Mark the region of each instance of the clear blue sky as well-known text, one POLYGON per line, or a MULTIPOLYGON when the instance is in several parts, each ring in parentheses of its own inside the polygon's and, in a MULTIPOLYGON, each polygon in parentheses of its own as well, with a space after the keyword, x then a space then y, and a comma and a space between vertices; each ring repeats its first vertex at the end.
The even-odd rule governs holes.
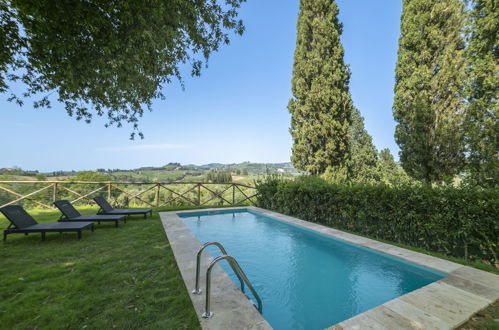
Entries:
MULTIPOLYGON (((143 166, 160 166, 170 162, 202 164, 214 162, 229 163, 246 161, 257 162, 287 162, 290 158, 292 141, 289 133, 290 117, 286 107, 291 94, 291 76, 296 34, 296 21, 298 10, 298 0, 248 0, 241 9, 240 14, 245 23, 246 33, 241 37, 233 35, 231 44, 211 56, 208 68, 203 71, 201 77, 191 78, 186 70, 184 91, 176 84, 165 87, 166 100, 154 102, 153 112, 147 112, 139 123, 146 139, 132 141, 128 139, 131 128, 126 125, 121 128, 104 128, 105 119, 95 118, 90 125, 67 116, 63 107, 55 104, 52 109, 34 109, 29 101, 22 108, 6 101, 8 95, 0 95, 1 122, 0 167, 20 166, 24 169, 37 169, 42 171, 108 168, 135 168, 143 166)), ((354 102, 365 118, 366 127, 378 149, 389 148, 396 157, 398 149, 393 137, 395 124, 392 116, 393 88, 401 5, 401 0, 337 0, 340 10, 340 19, 344 25, 342 40, 345 51, 345 62, 350 65, 352 74, 350 87, 354 102)))

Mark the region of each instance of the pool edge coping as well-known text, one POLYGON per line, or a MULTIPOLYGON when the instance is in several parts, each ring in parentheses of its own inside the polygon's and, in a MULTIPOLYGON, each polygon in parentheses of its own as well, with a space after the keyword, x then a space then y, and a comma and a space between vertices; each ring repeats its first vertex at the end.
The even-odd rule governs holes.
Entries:
MULTIPOLYGON (((447 274, 448 276, 421 288, 396 298, 328 328, 337 330, 370 327, 410 329, 447 329, 454 328, 464 323, 474 314, 499 299, 499 276, 494 274, 421 253, 399 247, 296 218, 253 206, 244 207, 214 208, 198 210, 188 210, 165 212, 160 213, 165 231, 170 241, 167 227, 171 227, 168 218, 172 218, 183 225, 193 239, 199 248, 201 244, 190 231, 177 214, 200 211, 202 212, 244 209, 254 211, 293 225, 364 247, 422 266, 447 274)), ((193 274, 184 275, 184 271, 195 272, 195 264, 194 255, 198 249, 192 250, 192 265, 186 269, 186 261, 177 259, 177 252, 181 258, 183 252, 175 251, 179 239, 172 236, 175 243, 170 242, 173 251, 203 329, 226 329, 228 321, 231 329, 272 329, 267 322, 237 288, 221 268, 216 269, 222 283, 239 293, 238 302, 253 318, 249 317, 250 323, 246 323, 248 318, 238 319, 229 313, 225 314, 218 312, 219 320, 224 322, 212 322, 216 317, 207 320, 199 317, 204 310, 204 294, 200 297, 190 293, 194 278, 193 274), (234 320, 239 326, 234 328, 234 320), (202 301, 200 306, 198 300, 202 301)), ((204 255, 202 263, 208 264, 212 256, 204 255)), ((213 309, 217 308, 212 303, 213 309)), ((214 298, 215 289, 212 293, 214 298)))

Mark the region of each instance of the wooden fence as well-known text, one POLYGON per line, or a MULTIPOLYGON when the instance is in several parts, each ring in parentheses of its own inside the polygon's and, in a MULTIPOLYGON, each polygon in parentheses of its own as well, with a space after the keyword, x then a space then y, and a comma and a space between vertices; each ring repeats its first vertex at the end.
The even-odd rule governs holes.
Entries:
POLYGON ((93 204, 92 198, 99 194, 111 201, 116 193, 126 196, 129 202, 136 205, 147 205, 153 207, 160 207, 180 202, 186 204, 197 206, 210 205, 231 205, 254 204, 257 193, 255 187, 238 183, 227 183, 223 184, 203 182, 159 182, 155 183, 139 182, 98 182, 76 181, 0 181, 0 192, 4 192, 4 199, 0 203, 0 208, 8 205, 29 202, 45 208, 54 209, 53 202, 59 199, 69 199, 73 204, 82 202, 93 204), (13 200, 4 201, 7 194, 13 200), (143 197, 146 192, 150 196, 147 200, 143 197), (83 191, 77 187, 91 188, 83 191), (26 187, 30 190, 26 193, 26 187), (155 193, 151 197, 151 191, 155 193))

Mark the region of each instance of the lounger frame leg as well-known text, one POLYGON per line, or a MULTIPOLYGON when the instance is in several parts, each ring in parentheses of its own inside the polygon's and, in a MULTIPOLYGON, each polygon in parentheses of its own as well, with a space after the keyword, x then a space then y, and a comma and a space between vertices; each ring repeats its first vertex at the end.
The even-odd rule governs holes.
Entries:
POLYGON ((83 238, 82 237, 82 232, 80 229, 77 233, 78 240, 79 239, 83 238))
POLYGON ((8 234, 5 230, 3 236, 3 241, 6 241, 7 240, 7 236, 8 234))
POLYGON ((41 235, 42 241, 45 241, 45 232, 41 232, 41 235))
POLYGON ((117 219, 115 222, 115 227, 118 227, 119 226, 119 222, 117 219))

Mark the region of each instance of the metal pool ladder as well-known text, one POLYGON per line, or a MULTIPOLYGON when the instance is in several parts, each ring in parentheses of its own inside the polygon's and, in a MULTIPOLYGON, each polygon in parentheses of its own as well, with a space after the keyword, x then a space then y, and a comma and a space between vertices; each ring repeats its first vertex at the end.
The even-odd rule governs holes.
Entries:
POLYGON ((222 253, 222 255, 214 259, 207 268, 206 275, 206 300, 205 311, 202 315, 203 318, 210 318, 215 314, 210 311, 211 277, 211 272, 216 263, 222 260, 227 260, 232 269, 240 281, 241 290, 244 294, 244 283, 245 283, 257 301, 258 305, 257 308, 260 313, 262 313, 262 302, 259 296, 235 258, 229 256, 221 243, 217 242, 207 242, 201 247, 197 253, 196 276, 195 289, 191 292, 194 294, 200 294, 203 292, 199 287, 200 269, 201 255, 205 248, 212 245, 217 246, 222 253))

